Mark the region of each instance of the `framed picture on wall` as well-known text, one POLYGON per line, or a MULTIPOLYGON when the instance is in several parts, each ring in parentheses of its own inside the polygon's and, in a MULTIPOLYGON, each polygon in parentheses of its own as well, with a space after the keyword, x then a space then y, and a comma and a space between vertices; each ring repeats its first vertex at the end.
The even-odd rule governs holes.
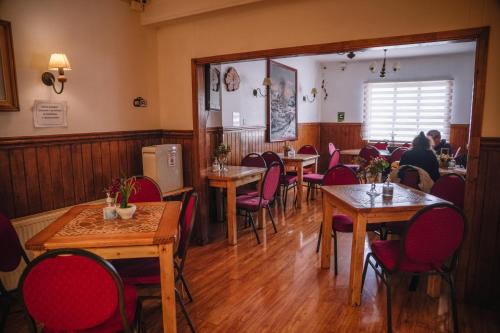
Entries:
POLYGON ((19 106, 17 87, 14 58, 11 28, 10 22, 6 21, 0 20, 0 112, 4 112, 20 111, 19 106))
POLYGON ((221 74, 221 64, 206 64, 205 67, 205 104, 206 110, 211 111, 221 111, 221 74))
POLYGON ((273 142, 291 140, 296 140, 298 136, 297 114, 297 70, 288 66, 282 64, 276 61, 268 60, 267 69, 268 76, 271 80, 267 100, 267 134, 269 142, 273 142))

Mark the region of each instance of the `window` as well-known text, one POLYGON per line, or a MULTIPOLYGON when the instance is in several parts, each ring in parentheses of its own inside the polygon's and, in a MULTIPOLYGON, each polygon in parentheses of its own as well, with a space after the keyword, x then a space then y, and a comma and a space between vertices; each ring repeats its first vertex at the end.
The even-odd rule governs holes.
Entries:
POLYGON ((442 138, 449 139, 453 86, 453 80, 436 81, 390 82, 364 83, 364 115, 363 138, 370 141, 386 141, 407 142, 412 140, 422 130, 425 134, 428 130, 435 129, 440 131, 442 138))

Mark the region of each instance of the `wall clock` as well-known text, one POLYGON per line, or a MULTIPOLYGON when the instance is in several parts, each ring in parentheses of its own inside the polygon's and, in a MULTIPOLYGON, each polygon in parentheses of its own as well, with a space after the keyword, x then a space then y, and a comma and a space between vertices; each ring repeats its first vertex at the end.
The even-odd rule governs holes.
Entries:
POLYGON ((230 67, 226 72, 225 77, 224 79, 227 91, 235 91, 239 89, 240 82, 240 78, 238 73, 234 67, 230 67))

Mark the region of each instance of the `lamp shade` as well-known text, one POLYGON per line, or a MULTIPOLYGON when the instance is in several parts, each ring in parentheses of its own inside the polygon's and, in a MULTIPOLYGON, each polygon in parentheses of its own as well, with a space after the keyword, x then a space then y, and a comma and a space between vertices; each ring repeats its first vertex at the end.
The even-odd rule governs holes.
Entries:
POLYGON ((57 70, 61 68, 65 70, 71 70, 71 66, 68 59, 65 54, 59 53, 53 53, 55 54, 51 54, 51 55, 48 68, 50 70, 57 70))
POLYGON ((266 76, 263 80, 263 81, 262 85, 267 86, 271 86, 272 83, 271 78, 267 77, 266 76))
POLYGON ((314 97, 317 93, 317 89, 316 88, 312 88, 311 91, 311 93, 314 97))

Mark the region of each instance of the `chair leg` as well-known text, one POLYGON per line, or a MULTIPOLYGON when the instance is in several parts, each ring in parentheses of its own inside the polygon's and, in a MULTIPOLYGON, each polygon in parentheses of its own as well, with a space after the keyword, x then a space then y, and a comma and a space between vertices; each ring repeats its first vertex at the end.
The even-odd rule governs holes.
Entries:
POLYGON ((364 285, 366 276, 368 267, 371 254, 370 252, 366 257, 365 260, 364 268, 363 269, 362 278, 361 293, 361 295, 364 287, 364 285))
POLYGON ((177 289, 175 289, 176 299, 178 301, 182 311, 187 321, 192 333, 195 333, 196 331, 192 322, 186 310, 183 302, 177 289))
POLYGON ((419 275, 412 275, 411 281, 408 289, 412 292, 416 291, 419 283, 419 275))
POLYGON ((308 183, 307 189, 306 200, 309 201, 310 197, 311 187, 311 183, 308 183))
POLYGON ((388 333, 392 333, 392 308, 391 289, 391 277, 389 274, 385 274, 386 285, 387 291, 387 331, 388 333))
POLYGON ((269 215, 272 222, 272 223, 275 233, 277 233, 277 229, 275 223, 274 218, 273 216, 269 205, 267 205, 267 210, 269 215))
POLYGON ((335 230, 334 229, 332 233, 334 244, 334 268, 335 274, 337 277, 338 273, 338 257, 337 253, 338 249, 337 242, 337 234, 335 230))
POLYGON ((285 193, 284 194, 284 209, 286 209, 287 202, 288 192, 289 189, 288 186, 285 186, 284 189, 285 193))
POLYGON ((4 299, 1 301, 5 301, 5 305, 3 306, 2 313, 0 321, 0 332, 4 332, 4 330, 6 323, 8 315, 9 315, 10 305, 11 302, 8 295, 5 295, 5 297, 1 297, 4 299))
POLYGON ((142 309, 142 300, 139 298, 138 297, 136 311, 135 317, 136 315, 136 327, 137 333, 141 333, 141 327, 142 309))
POLYGON ((458 314, 456 300, 456 295, 453 278, 449 273, 448 278, 450 286, 450 293, 452 310, 453 322, 453 331, 454 333, 458 333, 459 331, 459 327, 458 314))
POLYGON ((318 239, 317 244, 316 253, 319 253, 320 246, 321 242, 322 234, 322 223, 324 222, 321 222, 320 227, 318 239))
POLYGON ((248 215, 254 232, 257 240, 257 243, 260 244, 260 239, 257 231, 256 228, 253 218, 250 212, 249 215, 248 215))
POLYGON ((190 302, 193 302, 193 299, 189 289, 187 283, 184 278, 182 274, 180 273, 178 273, 178 275, 182 283, 187 294, 188 298, 190 302))

